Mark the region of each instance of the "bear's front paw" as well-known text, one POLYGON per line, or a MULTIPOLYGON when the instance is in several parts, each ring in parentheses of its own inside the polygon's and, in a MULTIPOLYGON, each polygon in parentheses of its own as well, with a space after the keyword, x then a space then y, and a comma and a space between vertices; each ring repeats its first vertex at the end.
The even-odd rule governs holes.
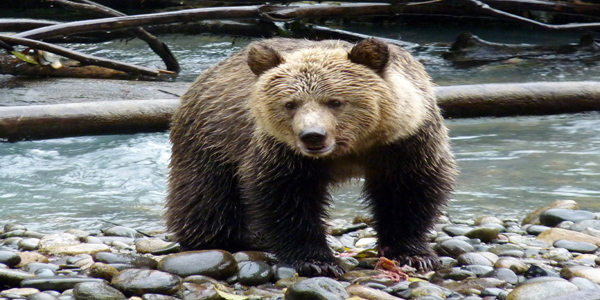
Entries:
POLYGON ((347 271, 345 269, 334 262, 326 262, 314 260, 308 260, 304 261, 296 261, 293 265, 300 276, 314 277, 317 276, 324 276, 336 278, 339 277, 347 271))
POLYGON ((429 271, 438 269, 440 266, 439 258, 434 254, 429 254, 425 255, 400 255, 387 258, 389 258, 398 261, 400 267, 401 266, 408 265, 420 271, 429 271))

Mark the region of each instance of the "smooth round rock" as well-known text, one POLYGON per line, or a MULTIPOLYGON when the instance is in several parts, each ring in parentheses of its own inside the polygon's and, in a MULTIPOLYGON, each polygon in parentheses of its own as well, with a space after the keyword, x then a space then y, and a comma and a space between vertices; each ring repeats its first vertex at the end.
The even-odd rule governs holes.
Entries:
POLYGON ((333 279, 326 277, 316 277, 312 278, 306 279, 295 284, 286 290, 285 295, 285 300, 305 300, 309 299, 314 300, 343 300, 349 298, 349 296, 344 287, 341 283, 333 279))
POLYGON ((102 231, 105 236, 114 236, 121 237, 138 238, 143 237, 143 235, 134 229, 128 227, 120 226, 115 226, 102 230, 102 231))
POLYGON ((466 266, 462 266, 461 268, 470 272, 471 272, 477 276, 475 277, 480 277, 494 270, 495 269, 491 266, 473 265, 464 265, 466 266))
POLYGON ((56 296, 50 293, 46 292, 42 292, 40 293, 36 293, 31 295, 26 298, 28 300, 56 300, 60 299, 56 296))
POLYGON ((556 208, 544 211, 540 216, 540 223, 543 225, 553 227, 564 221, 578 222, 584 220, 594 220, 596 217, 594 213, 588 211, 580 210, 574 210, 568 209, 556 208))
POLYGON ((513 284, 517 284, 519 280, 517 275, 511 270, 507 268, 498 268, 484 275, 484 277, 488 277, 495 278, 505 281, 508 283, 513 284))
POLYGON ((262 284, 268 283, 273 277, 273 272, 271 268, 267 263, 260 261, 247 261, 240 265, 238 273, 238 282, 243 285, 250 286, 256 286, 262 284))
POLYGON ((545 258, 559 262, 567 261, 573 258, 573 256, 567 249, 561 248, 553 248, 555 249, 551 249, 546 253, 542 256, 545 258))
POLYGON ((477 227, 465 233, 463 235, 472 239, 479 239, 483 242, 488 243, 498 238, 499 230, 499 229, 491 227, 477 227))
POLYGON ((274 255, 270 253, 261 251, 240 251, 232 254, 237 263, 249 261, 260 261, 264 262, 268 264, 272 264, 276 259, 274 255))
POLYGON ((597 249, 598 251, 598 247, 594 244, 583 242, 577 242, 565 240, 558 240, 553 243, 553 247, 559 248, 563 248, 573 252, 586 253, 595 253, 597 249))
POLYGON ((114 276, 120 272, 117 269, 112 266, 108 264, 97 262, 91 265, 89 269, 89 273, 91 277, 104 279, 108 281, 111 281, 114 276))
POLYGON ((13 289, 8 289, 0 291, 0 297, 4 297, 12 299, 21 299, 40 292, 38 289, 32 288, 11 288, 13 289))
POLYGON ((53 234, 49 234, 40 239, 39 246, 39 251, 46 253, 54 253, 56 248, 59 248, 67 246, 71 246, 81 244, 77 236, 67 233, 55 233, 53 234))
POLYGON ((148 239, 143 239, 139 241, 135 244, 135 247, 137 252, 142 254, 147 253, 151 253, 154 251, 167 247, 172 243, 156 238, 150 238, 148 239))
POLYGON ((570 227, 569 229, 575 231, 582 232, 586 229, 600 230, 600 220, 583 220, 578 222, 577 222, 570 227))
POLYGON ((203 275, 218 279, 224 279, 234 275, 237 270, 237 264, 232 254, 226 251, 220 250, 203 250, 199 251, 191 251, 172 254, 165 257, 159 262, 158 269, 163 271, 183 277, 194 275, 203 275))
POLYGON ((491 216, 479 216, 481 217, 477 217, 474 221, 474 225, 479 226, 479 225, 490 224, 495 224, 504 225, 504 223, 501 219, 491 216))
POLYGON ((0 263, 4 264, 11 268, 16 266, 17 265, 21 262, 21 257, 16 252, 5 250, 0 250, 0 263))
POLYGON ((538 235, 545 231, 549 230, 552 227, 541 225, 532 225, 527 227, 526 232, 533 235, 538 235))
POLYGON ((558 273, 553 270, 536 265, 531 265, 527 270, 524 275, 528 278, 539 277, 561 277, 558 273))
POLYGON ((129 296, 134 295, 140 296, 146 293, 153 293, 171 295, 177 291, 183 280, 179 277, 162 271, 142 269, 126 269, 114 276, 110 284, 129 296))
POLYGON ((58 270, 59 266, 54 264, 47 263, 43 263, 34 262, 30 263, 29 263, 22 267, 22 270, 32 273, 36 273, 40 270, 42 270, 47 269, 53 271, 51 272, 55 272, 58 270))
POLYGON ((21 282, 21 287, 29 287, 36 288, 40 290, 48 290, 63 291, 74 288, 75 285, 79 283, 88 282, 105 283, 105 281, 101 279, 92 278, 80 276, 66 277, 68 276, 55 276, 51 277, 36 278, 26 279, 21 282))
POLYGON ((476 265, 493 266, 495 262, 491 260, 480 253, 472 252, 468 253, 465 253, 459 256, 457 259, 459 265, 476 265))
POLYGON ((21 230, 26 231, 27 229, 26 227, 20 224, 12 223, 7 223, 6 225, 5 223, 3 230, 4 232, 8 232, 17 230, 21 230))
POLYGON ((528 270, 529 266, 522 261, 518 259, 511 257, 500 257, 494 264, 494 268, 504 268, 512 270, 514 273, 519 274, 523 274, 528 270))
POLYGON ((126 264, 131 265, 139 269, 156 269, 158 262, 151 258, 143 256, 130 254, 122 254, 107 252, 102 252, 94 255, 93 257, 95 262, 101 262, 107 264, 126 264))
POLYGON ((18 287, 22 281, 28 279, 34 278, 38 277, 34 274, 20 270, 12 269, 4 269, 0 268, 0 282, 7 286, 12 287, 18 287))
POLYGON ((22 251, 30 251, 37 250, 39 246, 40 240, 41 239, 35 238, 24 238, 18 242, 18 249, 22 251))
POLYGON ((581 277, 589 280, 595 283, 600 284, 600 268, 596 268, 581 266, 570 266, 564 267, 561 271, 561 276, 567 279, 570 279, 574 277, 581 277))
POLYGON ((578 209, 578 205, 575 201, 571 200, 558 200, 549 204, 537 209, 533 212, 530 213, 523 219, 522 224, 529 224, 540 225, 540 215, 545 211, 549 209, 555 208, 572 209, 578 209))
POLYGON ((277 281, 283 279, 292 278, 297 272, 295 268, 293 266, 285 264, 277 264, 272 267, 274 275, 274 279, 277 281))
POLYGON ((549 277, 539 277, 528 280, 523 284, 518 286, 508 295, 507 300, 544 300, 551 297, 559 296, 568 294, 572 292, 578 291, 578 287, 575 285, 561 278, 549 277))
POLYGON ((104 283, 94 282, 78 283, 73 289, 73 294, 76 300, 108 300, 106 299, 115 300, 123 300, 127 299, 123 293, 116 289, 104 283))
POLYGON ((470 244, 464 241, 456 239, 451 239, 445 241, 440 244, 440 249, 445 253, 454 258, 456 258, 465 253, 471 252, 474 251, 474 247, 470 244))
POLYGON ((462 236, 466 233, 472 230, 472 228, 467 226, 459 225, 447 225, 442 228, 443 232, 453 237, 456 236, 462 236))

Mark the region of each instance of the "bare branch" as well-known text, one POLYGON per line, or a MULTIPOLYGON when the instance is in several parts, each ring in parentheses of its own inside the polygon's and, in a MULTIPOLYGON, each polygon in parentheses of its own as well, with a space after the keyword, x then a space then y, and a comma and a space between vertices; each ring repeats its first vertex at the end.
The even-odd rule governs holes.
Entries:
POLYGON ((158 77, 161 73, 164 74, 174 75, 175 73, 163 70, 157 70, 149 68, 132 65, 108 59, 100 58, 73 51, 66 48, 46 43, 39 41, 0 34, 0 40, 1 40, 9 44, 15 44, 22 45, 39 50, 47 51, 59 55, 74 59, 86 64, 95 65, 134 74, 152 77, 158 77))

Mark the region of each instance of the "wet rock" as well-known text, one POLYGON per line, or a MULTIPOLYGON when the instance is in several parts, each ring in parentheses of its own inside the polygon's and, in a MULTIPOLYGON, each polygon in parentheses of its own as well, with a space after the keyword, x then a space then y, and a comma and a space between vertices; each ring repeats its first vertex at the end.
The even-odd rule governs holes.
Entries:
POLYGON ((544 211, 540 216, 540 224, 546 226, 553 227, 564 221, 578 222, 584 220, 594 220, 596 217, 594 213, 588 211, 580 210, 563 209, 559 208, 554 208, 544 211))
POLYGON ((144 294, 141 299, 144 300, 178 300, 181 298, 178 298, 171 296, 156 294, 144 294))
POLYGON ((105 236, 114 236, 121 237, 138 238, 143 237, 143 235, 134 229, 128 227, 120 226, 115 226, 102 230, 102 231, 105 236))
POLYGON ((33 263, 29 263, 23 267, 22 266, 22 270, 27 272, 36 274, 41 270, 51 270, 52 272, 53 273, 57 271, 59 267, 58 265, 46 263, 42 263, 32 262, 33 263))
POLYGON ((576 202, 572 200, 558 200, 540 208, 530 213, 523 219, 522 224, 529 224, 540 225, 540 215, 545 211, 554 208, 570 209, 574 210, 579 208, 576 202))
POLYGON ((589 291, 582 291, 572 292, 565 295, 553 297, 545 299, 546 300, 596 300, 600 300, 600 293, 597 291, 591 291, 587 290, 589 291))
POLYGON ((468 270, 457 268, 451 268, 449 269, 441 269, 435 272, 431 279, 431 281, 437 281, 449 279, 457 281, 460 281, 469 278, 476 278, 477 276, 472 272, 468 270))
POLYGON ((47 292, 39 292, 41 293, 36 293, 31 295, 26 298, 28 300, 58 300, 59 298, 51 293, 47 292))
POLYGON ((101 252, 109 252, 111 248, 107 245, 103 244, 90 244, 85 243, 81 244, 67 246, 57 246, 50 249, 52 250, 46 250, 46 252, 55 255, 66 255, 93 254, 101 252))
POLYGON ((451 239, 443 242, 439 246, 441 251, 451 257, 456 258, 465 253, 474 251, 474 247, 470 244, 464 241, 456 239, 451 239))
POLYGON ((156 269, 158 262, 151 258, 143 256, 130 254, 122 254, 107 252, 102 252, 94 255, 93 257, 95 262, 101 262, 107 264, 127 264, 139 269, 156 269))
POLYGON ((138 295, 140 296, 146 293, 153 293, 171 295, 175 293, 179 287, 182 281, 180 277, 164 272, 155 270, 139 269, 127 269, 114 276, 110 284, 115 287, 127 295, 138 295))
POLYGON ((545 258, 559 262, 562 262, 567 261, 573 258, 572 254, 566 249, 562 248, 556 248, 548 250, 548 252, 543 255, 543 258, 545 258))
POLYGON ((38 277, 34 274, 20 270, 10 269, 4 269, 0 268, 0 282, 7 286, 12 287, 16 287, 20 286, 21 282, 26 279, 38 277))
POLYGON ((569 283, 570 282, 576 285, 579 289, 583 291, 586 290, 597 290, 596 292, 600 294, 600 284, 594 282, 588 279, 580 277, 574 277, 569 279, 569 283))
POLYGON ((441 297, 443 300, 446 296, 446 294, 442 288, 436 285, 432 284, 428 282, 416 282, 409 285, 410 289, 410 298, 429 297, 434 296, 441 297))
POLYGON ((21 261, 21 257, 16 252, 5 250, 0 250, 0 263, 7 265, 9 267, 14 267, 20 263, 21 261))
POLYGON ((377 242, 377 238, 373 237, 367 237, 359 239, 355 244, 355 247, 364 248, 374 248, 377 242))
POLYGON ((527 227, 526 232, 533 235, 538 235, 550 229, 551 227, 546 226, 542 225, 532 225, 527 227))
POLYGON ((86 231, 78 229, 69 229, 64 232, 67 233, 75 235, 77 238, 82 239, 87 237, 90 236, 90 233, 86 231))
POLYGON ((504 268, 512 270, 515 273, 521 275, 519 274, 524 274, 529 268, 529 266, 522 261, 518 259, 511 257, 502 257, 497 260, 494 264, 494 268, 504 268))
POLYGON ((35 238, 24 238, 18 242, 18 249, 22 251, 30 251, 37 250, 39 246, 40 240, 41 239, 35 238))
POLYGON ((151 254, 156 255, 165 255, 175 253, 177 253, 181 251, 181 246, 179 243, 175 242, 174 243, 170 243, 170 244, 162 248, 157 249, 151 252, 151 254))
POLYGON ((285 264, 277 264, 273 266, 274 280, 278 281, 279 280, 281 279, 292 278, 297 272, 293 266, 285 264))
POLYGON ((470 272, 471 272, 477 276, 475 277, 480 277, 494 270, 495 269, 491 266, 473 265, 464 265, 466 266, 462 266, 461 268, 470 272))
POLYGON ((585 230, 586 228, 590 228, 596 230, 600 230, 600 220, 584 220, 577 222, 570 227, 569 229, 575 231, 581 232, 585 230))
POLYGON ((11 299, 18 299, 25 298, 29 296, 40 292, 39 291, 38 289, 30 288, 14 288, 10 289, 4 290, 0 292, 0 297, 5 297, 11 299))
POLYGON ((285 295, 285 300, 303 300, 307 299, 316 300, 343 300, 349 298, 349 296, 344 287, 341 283, 333 279, 326 277, 314 277, 298 282, 286 290, 285 295))
POLYGON ((273 264, 276 260, 275 256, 272 254, 267 252, 259 251, 241 251, 234 253, 233 256, 237 263, 248 261, 259 261, 264 262, 268 264, 273 264))
POLYGON ((73 290, 73 294, 76 300, 108 300, 106 299, 115 300, 123 300, 127 299, 123 293, 116 289, 104 283, 96 282, 86 282, 84 283, 80 283, 76 285, 73 290))
POLYGON ((544 300, 551 297, 566 295, 573 292, 578 291, 577 286, 561 278, 549 277, 538 277, 536 278, 530 279, 518 286, 509 293, 507 300, 544 300))
POLYGON ((91 277, 104 279, 108 281, 111 281, 114 276, 120 272, 115 268, 109 265, 104 263, 96 262, 91 265, 89 269, 89 273, 91 277))
POLYGON ((443 232, 447 234, 452 237, 457 236, 462 236, 466 233, 472 230, 472 228, 468 226, 458 225, 447 225, 442 228, 443 232))
POLYGON ((54 234, 49 234, 40 239, 39 248, 39 252, 50 253, 55 253, 55 249, 57 248, 76 245, 80 244, 79 239, 75 235, 67 233, 58 233, 54 234))
POLYGON ((596 268, 581 266, 567 266, 562 269, 560 275, 565 278, 568 279, 575 277, 581 277, 589 280, 595 283, 600 284, 600 268, 596 268))
POLYGON ((484 277, 489 277, 499 279, 511 284, 517 284, 519 280, 517 275, 511 269, 505 268, 498 268, 484 275, 484 277))
POLYGON ((471 253, 466 253, 459 256, 457 259, 459 265, 476 265, 493 266, 495 261, 499 258, 496 257, 496 259, 491 259, 482 253, 474 252, 469 252, 471 253))
POLYGON ((79 283, 88 282, 105 283, 105 281, 101 279, 92 278, 80 276, 75 277, 59 276, 50 277, 36 278, 26 279, 21 282, 21 287, 29 287, 36 288, 40 290, 47 290, 64 291, 72 288, 79 283))
POLYGON ((238 282, 244 285, 249 286, 255 286, 267 283, 273 278, 273 273, 271 267, 267 263, 260 261, 247 261, 239 265, 238 278, 238 282))
POLYGON ((486 224, 495 224, 504 225, 504 222, 500 219, 493 216, 479 216, 481 217, 477 217, 474 221, 474 225, 477 226, 483 225, 486 224))
POLYGON ((12 223, 7 223, 6 225, 5 223, 3 230, 4 232, 8 232, 16 230, 22 230, 24 231, 28 229, 24 226, 20 224, 12 223))
POLYGON ((574 231, 557 228, 553 228, 538 235, 536 239, 544 242, 550 245, 552 245, 555 241, 560 240, 566 240, 578 242, 584 242, 591 243, 596 245, 600 245, 600 238, 591 236, 586 234, 574 231))
POLYGON ((560 277, 560 275, 556 272, 548 268, 536 265, 531 265, 527 270, 524 275, 528 278, 539 277, 560 277))
POLYGON ((143 254, 148 253, 152 253, 152 252, 169 246, 172 243, 156 238, 151 238, 147 239, 143 239, 135 243, 135 248, 137 252, 143 254))
POLYGON ((479 239, 483 242, 488 243, 497 238, 499 233, 500 232, 498 228, 488 227, 476 227, 465 233, 463 235, 472 239, 479 239))
POLYGON ((237 270, 237 264, 232 254, 226 251, 218 250, 203 250, 199 251, 191 251, 168 255, 159 262, 158 269, 183 277, 194 275, 203 275, 218 279, 225 279, 235 274, 237 270))
POLYGON ((599 247, 594 244, 592 244, 584 242, 577 242, 565 240, 558 240, 553 243, 553 247, 559 248, 563 248, 573 252, 586 253, 595 253, 598 248, 599 247))
POLYGON ((376 300, 398 300, 399 298, 393 296, 387 293, 380 290, 375 289, 360 285, 351 285, 346 288, 347 293, 351 296, 359 297, 363 299, 376 300))

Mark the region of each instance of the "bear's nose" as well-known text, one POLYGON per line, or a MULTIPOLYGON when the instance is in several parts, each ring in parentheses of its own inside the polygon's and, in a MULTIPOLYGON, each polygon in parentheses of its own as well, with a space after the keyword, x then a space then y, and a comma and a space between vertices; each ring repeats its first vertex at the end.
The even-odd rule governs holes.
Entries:
POLYGON ((327 134, 325 130, 321 128, 308 128, 303 130, 299 133, 299 137, 302 142, 306 144, 311 144, 311 145, 324 143, 323 142, 326 140, 327 134))

